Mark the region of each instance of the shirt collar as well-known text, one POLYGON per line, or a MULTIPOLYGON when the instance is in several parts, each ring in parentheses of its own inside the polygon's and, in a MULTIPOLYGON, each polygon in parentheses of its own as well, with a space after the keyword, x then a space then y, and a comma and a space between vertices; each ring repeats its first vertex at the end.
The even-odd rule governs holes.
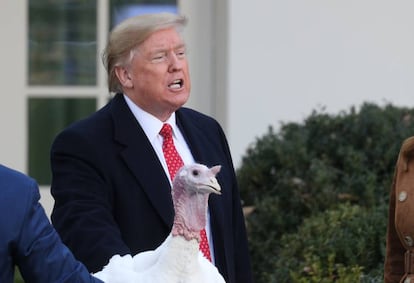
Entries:
MULTIPOLYGON (((164 123, 157 118, 151 114, 145 111, 134 103, 129 97, 124 94, 124 97, 128 106, 139 123, 151 143, 156 139, 164 123)), ((174 112, 165 123, 167 123, 171 125, 173 132, 173 136, 178 131, 176 123, 176 117, 174 112)))

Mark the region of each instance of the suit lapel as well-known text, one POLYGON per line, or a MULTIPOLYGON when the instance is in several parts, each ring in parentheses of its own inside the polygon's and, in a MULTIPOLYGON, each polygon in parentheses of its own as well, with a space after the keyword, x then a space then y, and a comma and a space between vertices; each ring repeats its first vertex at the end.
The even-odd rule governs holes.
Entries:
POLYGON ((187 143, 194 158, 195 162, 201 163, 209 167, 208 160, 208 148, 205 148, 207 145, 202 142, 205 137, 202 130, 197 127, 197 123, 190 118, 185 118, 182 116, 186 115, 181 111, 179 109, 176 113, 176 118, 177 124, 180 129, 187 143), (204 151, 203 149, 204 146, 204 151))
MULTIPOLYGON (((212 144, 208 142, 205 132, 206 130, 199 126, 199 124, 191 117, 182 117, 186 114, 182 111, 178 110, 176 113, 177 120, 177 124, 184 136, 196 163, 197 162, 203 164, 209 167, 219 164, 219 161, 215 159, 216 157, 212 154, 215 150, 212 145, 212 144)), ((216 200, 220 198, 214 195, 210 195, 209 202, 210 210, 211 214, 217 213, 221 213, 222 208, 218 204, 216 200)), ((220 183, 220 173, 217 177, 220 183)))
POLYGON ((170 189, 170 185, 168 178, 163 169, 153 148, 141 127, 131 112, 121 94, 119 94, 113 99, 112 112, 115 132, 114 135, 115 140, 124 145, 124 149, 120 153, 127 166, 135 177, 138 183, 138 187, 144 190, 155 209, 168 227, 172 227, 174 213, 170 189))
MULTIPOLYGON (((198 122, 191 117, 183 117, 187 114, 180 110, 176 111, 177 124, 190 148, 192 154, 196 162, 204 164, 209 167, 220 164, 222 162, 216 158, 219 158, 213 154, 217 149, 207 140, 205 132, 207 129, 200 127, 198 122)), ((211 195, 209 199, 210 222, 212 231, 213 232, 216 263, 220 262, 222 266, 226 261, 227 255, 225 246, 230 244, 227 236, 216 231, 225 231, 228 229, 224 226, 223 215, 225 215, 223 201, 223 196, 211 195)), ((220 181, 221 177, 219 172, 218 179, 219 183, 223 185, 223 181, 220 181)))

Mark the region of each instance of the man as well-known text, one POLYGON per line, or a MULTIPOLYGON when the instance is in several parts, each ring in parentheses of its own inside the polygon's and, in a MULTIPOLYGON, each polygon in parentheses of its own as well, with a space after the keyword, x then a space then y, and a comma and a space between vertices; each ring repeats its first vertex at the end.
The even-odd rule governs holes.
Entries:
POLYGON ((0 283, 12 283, 16 264, 19 269, 23 278, 27 282, 102 282, 96 278, 92 277, 84 266, 76 260, 68 249, 61 241, 58 235, 51 225, 39 201, 40 197, 38 187, 34 180, 21 173, 4 166, 0 164, 0 236, 0 283))
POLYGON ((211 166, 222 165, 218 179, 222 189, 221 197, 211 196, 209 204, 209 220, 206 227, 209 251, 213 262, 228 283, 251 282, 251 273, 244 222, 232 160, 225 136, 219 124, 213 119, 198 112, 182 107, 188 99, 191 86, 185 44, 180 33, 186 22, 185 18, 172 14, 162 13, 133 17, 120 24, 111 32, 104 56, 104 63, 108 73, 109 91, 118 93, 106 106, 86 119, 70 126, 57 136, 52 146, 51 159, 53 178, 51 191, 55 199, 52 221, 66 244, 71 248, 78 259, 85 263, 90 272, 100 271, 114 254, 135 254, 158 247, 165 239, 171 230, 174 213, 170 189, 172 179, 162 147, 163 141, 160 131, 166 122, 172 126, 174 144, 184 164, 196 162, 211 166))

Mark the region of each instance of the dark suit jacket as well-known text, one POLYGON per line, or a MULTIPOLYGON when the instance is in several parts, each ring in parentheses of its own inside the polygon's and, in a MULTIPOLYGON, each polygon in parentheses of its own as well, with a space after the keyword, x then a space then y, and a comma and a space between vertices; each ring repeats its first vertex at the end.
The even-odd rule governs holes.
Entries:
POLYGON ((39 201, 40 197, 38 187, 34 180, 21 173, 1 165, 0 167, 0 283, 12 283, 16 264, 26 282, 103 282, 92 277, 84 266, 74 258, 68 248, 64 245, 56 232, 51 225, 39 201))
MULTIPOLYGON (((100 270, 114 254, 135 254, 147 250, 153 250, 163 242, 171 230, 174 214, 169 181, 156 154, 142 129, 130 110, 121 94, 117 94, 106 106, 89 117, 70 126, 57 136, 52 146, 51 161, 53 176, 51 191, 55 199, 55 205, 52 215, 52 221, 63 240, 92 273, 100 270)), ((223 165, 217 178, 222 188, 222 196, 211 195, 209 202, 216 265, 227 283, 251 282, 251 273, 244 222, 234 170, 226 138, 219 124, 213 119, 198 112, 182 107, 176 113, 177 123, 185 138, 196 161, 208 166, 223 165)))

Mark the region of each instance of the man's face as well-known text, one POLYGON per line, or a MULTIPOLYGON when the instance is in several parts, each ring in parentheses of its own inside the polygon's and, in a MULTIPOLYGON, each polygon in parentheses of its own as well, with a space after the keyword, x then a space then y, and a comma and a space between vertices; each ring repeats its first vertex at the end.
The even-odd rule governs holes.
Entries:
POLYGON ((126 67, 131 85, 124 86, 124 92, 140 107, 164 122, 170 115, 187 101, 189 97, 191 86, 189 75, 188 64, 186 56, 186 47, 180 35, 175 28, 169 28, 153 32, 137 49, 133 58, 130 66, 126 67))

